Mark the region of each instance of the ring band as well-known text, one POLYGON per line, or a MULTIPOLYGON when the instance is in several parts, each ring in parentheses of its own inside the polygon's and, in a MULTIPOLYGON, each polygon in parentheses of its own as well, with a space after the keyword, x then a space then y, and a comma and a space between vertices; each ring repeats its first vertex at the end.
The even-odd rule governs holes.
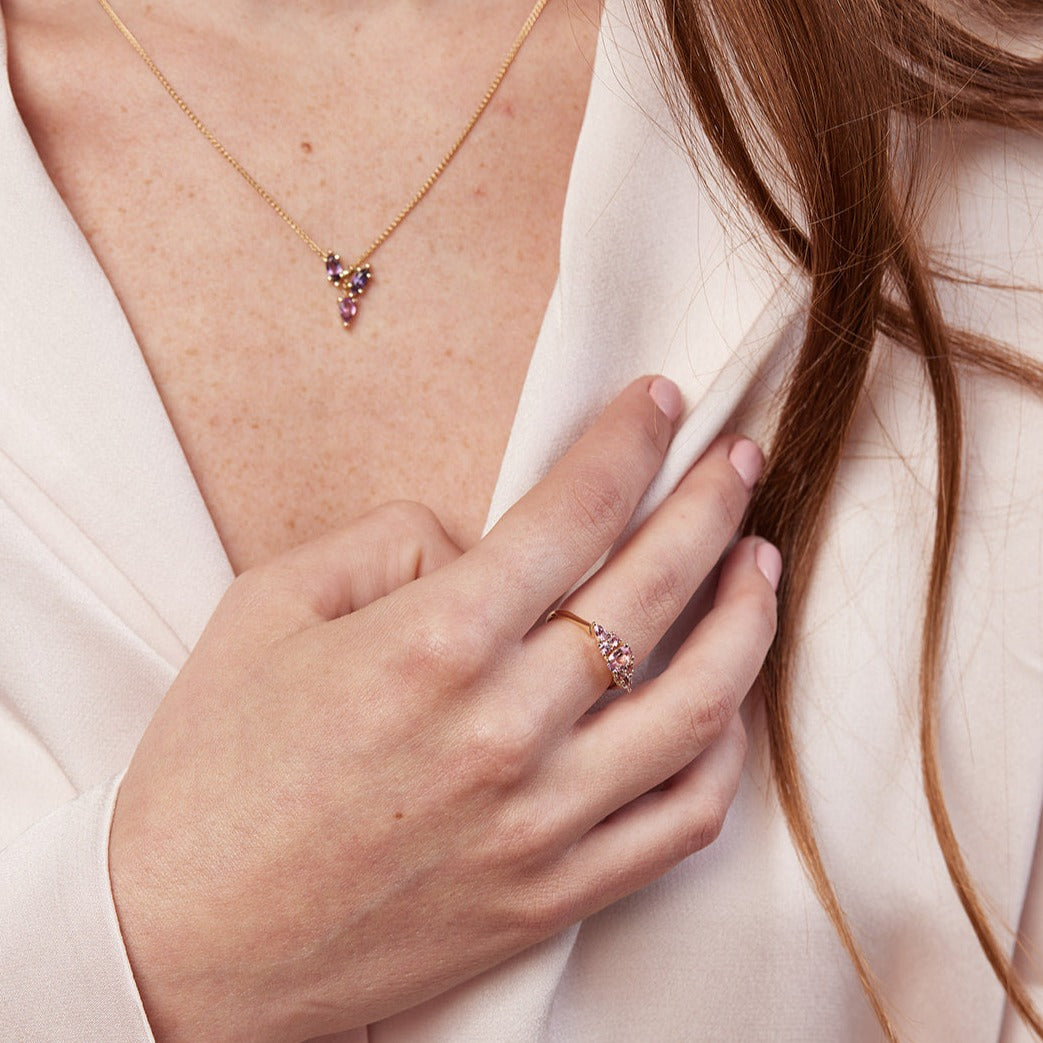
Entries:
POLYGON ((610 673, 614 687, 629 693, 632 687, 632 680, 635 664, 635 657, 630 647, 617 636, 596 622, 585 620, 570 611, 556 608, 547 614, 545 623, 557 618, 565 619, 582 626, 595 641, 610 673))

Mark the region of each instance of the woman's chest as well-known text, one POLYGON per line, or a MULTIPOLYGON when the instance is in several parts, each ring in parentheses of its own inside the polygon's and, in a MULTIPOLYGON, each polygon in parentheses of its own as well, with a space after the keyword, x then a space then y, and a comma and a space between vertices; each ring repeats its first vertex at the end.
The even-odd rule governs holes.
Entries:
MULTIPOLYGON (((343 330, 323 262, 193 127, 118 36, 94 49, 114 75, 103 84, 77 77, 77 60, 56 63, 53 50, 30 36, 11 47, 15 95, 45 164, 117 292, 231 561, 238 571, 390 499, 410 498, 432 506, 457 541, 471 543, 480 532, 539 325, 556 275, 561 209, 589 78, 594 25, 580 48, 560 18, 533 34, 515 68, 459 153, 426 197, 370 259, 374 273, 350 330, 343 330)), ((246 68, 217 68, 212 96, 197 90, 195 108, 322 249, 335 249, 346 262, 360 254, 413 195, 462 126, 485 85, 485 64, 425 102, 422 76, 406 76, 399 98, 373 98, 371 110, 307 102, 308 78, 285 77, 276 102, 246 68), (237 102, 224 80, 246 84, 237 102)))

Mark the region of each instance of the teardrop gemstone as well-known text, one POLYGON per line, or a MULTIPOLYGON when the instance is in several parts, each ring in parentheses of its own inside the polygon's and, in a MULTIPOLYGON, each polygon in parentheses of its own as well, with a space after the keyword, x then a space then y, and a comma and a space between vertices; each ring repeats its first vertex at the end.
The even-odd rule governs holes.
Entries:
POLYGON ((331 252, 326 256, 325 263, 328 280, 334 285, 339 285, 346 271, 341 262, 339 256, 331 252))
POLYGON ((338 299, 339 312, 343 326, 346 328, 350 326, 357 314, 358 306, 355 300, 351 296, 346 296, 338 299))

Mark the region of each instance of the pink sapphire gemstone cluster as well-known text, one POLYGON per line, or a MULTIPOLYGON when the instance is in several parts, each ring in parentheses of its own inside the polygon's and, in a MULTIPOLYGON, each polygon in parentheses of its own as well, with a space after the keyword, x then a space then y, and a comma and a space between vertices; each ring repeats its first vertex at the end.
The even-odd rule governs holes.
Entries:
POLYGON ((631 691, 635 660, 633 653, 628 644, 596 622, 590 622, 590 632, 597 642, 598 648, 606 663, 611 674, 614 686, 627 692, 631 691))
POLYGON ((331 252, 326 255, 325 264, 328 281, 335 287, 343 291, 343 295, 338 298, 338 307, 343 327, 348 329, 358 313, 358 298, 361 297, 372 277, 372 270, 369 264, 365 264, 348 268, 343 265, 338 254, 331 252))

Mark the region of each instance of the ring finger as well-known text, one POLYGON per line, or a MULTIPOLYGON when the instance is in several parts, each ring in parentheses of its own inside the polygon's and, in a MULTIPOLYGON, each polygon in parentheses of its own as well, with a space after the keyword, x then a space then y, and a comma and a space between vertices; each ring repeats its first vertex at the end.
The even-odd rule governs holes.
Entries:
MULTIPOLYGON (((735 534, 764 461, 755 443, 735 435, 718 440, 690 470, 678 487, 648 519, 615 558, 568 598, 562 607, 585 621, 596 622, 627 643, 634 661, 640 662, 663 636, 713 568, 735 534)), ((553 703, 552 712, 571 725, 613 681, 598 642, 582 635, 576 626, 563 626, 554 619, 554 625, 541 626, 526 639, 527 654, 562 666, 559 676, 568 694, 553 703)))
POLYGON ((630 697, 616 700, 600 713, 582 718, 568 741, 559 747, 542 781, 554 792, 570 792, 578 796, 568 813, 578 835, 613 812, 666 780, 692 762, 726 730, 755 680, 775 633, 775 601, 773 592, 780 566, 778 552, 763 540, 751 537, 740 542, 724 563, 713 608, 692 632, 665 671, 630 697))

